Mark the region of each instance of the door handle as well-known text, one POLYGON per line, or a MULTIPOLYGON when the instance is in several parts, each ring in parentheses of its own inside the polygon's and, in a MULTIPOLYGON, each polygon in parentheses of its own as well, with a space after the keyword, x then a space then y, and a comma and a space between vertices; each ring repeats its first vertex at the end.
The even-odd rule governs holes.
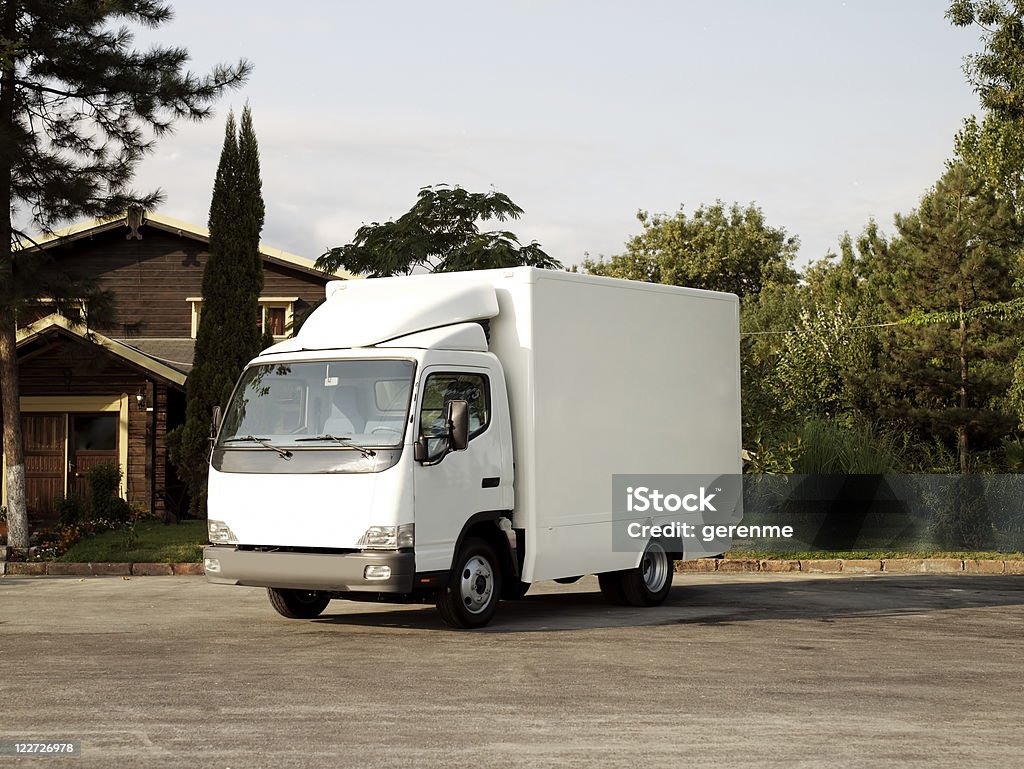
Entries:
POLYGON ((481 488, 493 488, 498 487, 500 481, 500 477, 486 477, 482 479, 481 488))

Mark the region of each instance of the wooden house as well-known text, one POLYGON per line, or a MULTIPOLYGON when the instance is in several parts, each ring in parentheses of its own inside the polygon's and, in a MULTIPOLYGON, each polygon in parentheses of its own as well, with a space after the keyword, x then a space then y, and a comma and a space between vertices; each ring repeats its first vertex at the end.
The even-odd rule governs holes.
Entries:
MULTIPOLYGON (((39 241, 58 263, 75 273, 95 276, 115 297, 116 316, 110 328, 90 329, 41 302, 20 318, 17 336, 30 525, 33 530, 55 522, 60 498, 83 493, 87 469, 101 462, 117 463, 123 471, 122 494, 128 501, 158 513, 183 511, 185 493, 167 460, 166 433, 185 419, 185 385, 192 362, 195 336, 202 309, 201 283, 208 252, 209 232, 203 228, 156 214, 130 213, 118 218, 79 224, 39 241)), ((322 301, 329 276, 315 269, 311 260, 261 245, 265 284, 256 323, 281 338, 288 336, 294 319, 322 301)))

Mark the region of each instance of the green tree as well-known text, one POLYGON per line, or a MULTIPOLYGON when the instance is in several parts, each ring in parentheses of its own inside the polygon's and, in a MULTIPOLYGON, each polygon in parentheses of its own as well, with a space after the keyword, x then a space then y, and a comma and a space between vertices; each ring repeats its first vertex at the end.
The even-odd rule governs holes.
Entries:
POLYGON ((59 300, 98 296, 96 284, 60 276, 26 232, 31 227, 45 232, 72 218, 116 214, 131 205, 154 206, 159 194, 140 195, 128 189, 138 162, 155 147, 155 140, 168 134, 177 119, 200 120, 209 116, 213 101, 227 88, 242 84, 250 65, 218 66, 206 77, 187 72, 188 52, 180 47, 152 47, 143 52, 133 49, 133 35, 124 24, 158 27, 171 19, 170 7, 153 0, 123 0, 103 3, 41 0, 0 0, 0 210, 6 212, 0 220, 0 380, 10 545, 23 548, 28 542, 23 444, 19 414, 19 389, 15 345, 18 309, 43 295, 59 300))
POLYGON ((893 283, 884 293, 885 302, 895 315, 919 322, 893 328, 887 339, 883 373, 900 415, 906 416, 924 434, 954 441, 961 473, 969 472, 971 450, 993 448, 1013 426, 1005 398, 1010 382, 1010 363, 1019 349, 1020 335, 1012 323, 984 311, 991 306, 1015 298, 1014 279, 1019 273, 1021 228, 1007 203, 1000 203, 992 189, 962 164, 954 164, 924 197, 918 209, 895 220, 902 239, 890 252, 888 261, 893 283))
POLYGON ((557 269, 562 265, 543 251, 536 241, 522 246, 513 233, 506 231, 480 231, 479 221, 518 219, 524 211, 501 192, 473 193, 459 187, 438 186, 421 188, 413 207, 396 220, 361 226, 350 244, 330 249, 317 260, 316 266, 330 273, 343 269, 370 277, 383 277, 409 274, 418 269, 441 272, 522 266, 557 269))
POLYGON ((752 469, 758 472, 791 472, 794 447, 790 439, 796 422, 796 415, 785 407, 778 371, 786 337, 790 335, 798 322, 803 308, 803 294, 796 284, 773 284, 763 288, 759 295, 741 300, 741 381, 743 446, 751 452, 753 458, 752 469))
POLYGON ((215 179, 209 215, 210 245, 202 283, 203 303, 197 335, 194 362, 187 381, 186 421, 168 435, 170 457, 190 493, 190 513, 197 517, 205 516, 206 500, 208 442, 213 406, 226 406, 235 382, 244 366, 264 348, 264 339, 255 322, 259 311, 258 300, 263 287, 263 269, 259 245, 265 210, 261 190, 259 153, 249 106, 243 110, 240 127, 236 128, 233 114, 228 116, 224 142, 215 179))
POLYGON ((770 284, 756 296, 743 299, 741 316, 742 340, 744 445, 757 455, 757 470, 786 471, 786 463, 764 463, 764 457, 793 458, 808 447, 796 442, 816 419, 834 422, 836 431, 863 427, 877 420, 874 376, 879 354, 878 325, 886 319, 878 297, 877 281, 884 273, 878 262, 888 250, 888 242, 873 220, 855 240, 847 234, 841 238, 839 251, 807 266, 799 284, 770 284))
POLYGON ((842 305, 828 306, 819 304, 814 309, 803 309, 792 333, 783 335, 778 365, 774 374, 782 409, 801 418, 820 417, 835 419, 849 416, 852 411, 854 398, 848 386, 848 375, 859 368, 858 363, 866 362, 868 355, 854 317, 842 305))
POLYGON ((1024 119, 1008 119, 989 113, 979 122, 975 116, 968 117, 955 139, 955 155, 948 165, 961 164, 968 168, 991 189, 999 200, 1008 203, 1017 218, 1024 220, 1024 119))
POLYGON ((690 216, 682 208, 671 216, 638 211, 637 217, 644 230, 626 243, 626 252, 606 260, 584 260, 581 267, 591 274, 730 292, 743 297, 757 295, 766 284, 795 284, 796 274, 790 266, 799 246, 798 238, 786 236, 785 230, 768 226, 760 208, 753 204, 743 208, 735 203, 728 207, 719 200, 713 205, 700 207, 690 216))
MULTIPOLYGON (((1019 221, 1024 221, 1024 4, 999 0, 955 0, 946 15, 957 26, 977 25, 981 30, 983 51, 967 58, 965 68, 968 79, 979 95, 985 113, 981 121, 971 117, 966 120, 956 142, 957 160, 966 164, 987 181, 1001 200, 1009 203, 1019 221)), ((1015 410, 1020 429, 1024 429, 1024 349, 1016 357, 1009 397, 1015 410)), ((1023 286, 1018 281, 1016 298, 990 305, 983 310, 988 316, 1019 319, 1024 316, 1023 286)))
POLYGON ((882 340, 888 325, 899 321, 880 299, 891 279, 886 264, 891 245, 874 220, 870 221, 855 239, 845 233, 840 240, 839 254, 811 264, 804 271, 801 289, 805 332, 786 339, 786 352, 779 370, 781 391, 787 401, 802 393, 804 405, 797 409, 803 417, 839 418, 843 423, 866 422, 877 427, 886 393, 879 386, 878 369, 882 355, 882 340), (828 389, 837 394, 834 399, 809 397, 816 390, 821 393, 828 389), (805 383, 797 382, 803 370, 805 383))
POLYGON ((977 25, 981 30, 983 50, 966 58, 964 70, 968 81, 975 89, 985 110, 1000 117, 1015 119, 1024 118, 1024 5, 1018 0, 953 0, 945 16, 957 27, 977 25))

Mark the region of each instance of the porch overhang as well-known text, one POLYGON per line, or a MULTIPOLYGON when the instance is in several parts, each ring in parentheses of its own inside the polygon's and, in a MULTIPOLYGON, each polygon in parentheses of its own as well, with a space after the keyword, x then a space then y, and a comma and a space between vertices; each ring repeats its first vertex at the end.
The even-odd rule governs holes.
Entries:
POLYGON ((98 332, 90 330, 81 324, 77 324, 58 314, 52 314, 18 330, 16 338, 16 346, 20 350, 43 338, 47 335, 55 333, 96 345, 146 376, 152 377, 181 389, 185 386, 186 374, 155 359, 130 346, 112 339, 98 332))

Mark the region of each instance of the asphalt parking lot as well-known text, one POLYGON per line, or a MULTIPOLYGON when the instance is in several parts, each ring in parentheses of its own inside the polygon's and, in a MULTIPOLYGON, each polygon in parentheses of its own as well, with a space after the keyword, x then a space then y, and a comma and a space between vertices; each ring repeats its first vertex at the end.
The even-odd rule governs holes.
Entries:
POLYGON ((683 574, 663 607, 642 610, 604 605, 593 577, 571 586, 536 586, 523 602, 503 604, 493 624, 482 631, 458 632, 445 629, 431 606, 333 602, 318 621, 285 620, 271 610, 263 590, 209 585, 202 577, 0 578, 0 739, 79 739, 81 758, 0 759, 6 765, 98 767, 466 766, 655 767, 729 766, 852 767, 1024 766, 1024 577, 761 574, 683 574))

